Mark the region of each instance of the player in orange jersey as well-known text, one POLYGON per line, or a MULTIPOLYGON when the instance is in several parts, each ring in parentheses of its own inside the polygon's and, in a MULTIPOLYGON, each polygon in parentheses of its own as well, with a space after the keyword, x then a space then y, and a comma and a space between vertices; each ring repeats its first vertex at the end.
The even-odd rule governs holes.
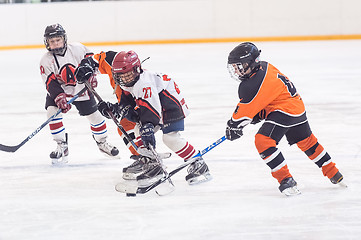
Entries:
POLYGON ((282 137, 286 136, 287 140, 290 145, 295 144, 321 169, 324 175, 329 178, 332 183, 341 185, 343 177, 326 151, 318 141, 311 131, 307 118, 304 104, 293 83, 283 74, 279 70, 269 63, 264 61, 259 61, 260 52, 254 44, 249 42, 245 42, 240 44, 231 51, 228 57, 228 69, 232 77, 240 82, 238 92, 240 100, 231 118, 227 123, 226 134, 227 139, 232 141, 239 138, 243 135, 242 129, 250 123, 255 124, 264 119, 265 120, 255 137, 255 145, 261 157, 270 168, 273 177, 277 179, 280 184, 279 190, 287 196, 300 194, 296 181, 295 181, 290 173, 285 160, 281 152, 277 146, 282 137))

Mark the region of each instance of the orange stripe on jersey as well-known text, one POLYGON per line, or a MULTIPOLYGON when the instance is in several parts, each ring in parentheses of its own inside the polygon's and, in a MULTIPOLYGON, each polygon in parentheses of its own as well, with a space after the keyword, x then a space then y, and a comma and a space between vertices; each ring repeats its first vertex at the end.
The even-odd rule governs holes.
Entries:
POLYGON ((54 73, 51 73, 48 77, 46 83, 46 88, 48 91, 49 87, 49 86, 52 81, 56 81, 56 77, 54 73))
POLYGON ((149 110, 150 111, 155 115, 156 115, 157 118, 160 119, 160 115, 158 114, 156 110, 153 109, 149 103, 141 99, 137 99, 136 101, 138 106, 142 106, 149 110))
MULTIPOLYGON (((182 107, 177 99, 166 90, 163 90, 162 92, 164 95, 165 96, 175 103, 181 110, 182 108, 182 107)), ((182 100, 184 100, 183 98, 182 100)))
POLYGON ((107 62, 109 61, 111 61, 112 62, 115 55, 115 52, 102 52, 98 54, 96 54, 92 57, 97 60, 99 64, 99 70, 101 74, 106 74, 109 76, 110 84, 113 88, 117 97, 118 101, 119 102, 121 98, 122 90, 115 82, 112 75, 112 68, 111 63, 107 62))

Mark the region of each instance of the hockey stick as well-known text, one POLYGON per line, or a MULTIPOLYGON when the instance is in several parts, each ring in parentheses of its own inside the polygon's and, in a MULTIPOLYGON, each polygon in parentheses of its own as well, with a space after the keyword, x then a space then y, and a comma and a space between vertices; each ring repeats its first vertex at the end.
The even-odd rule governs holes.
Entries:
MULTIPOLYGON (((14 146, 9 146, 1 144, 0 145, 0 149, 1 151, 10 152, 15 152, 33 137, 43 128, 56 117, 59 115, 62 110, 61 109, 57 109, 59 110, 41 125, 33 132, 19 144, 14 146)), ((72 103, 82 94, 87 90, 87 87, 85 87, 80 91, 72 98, 67 102, 67 104, 71 104, 72 103)))
MULTIPOLYGON (((111 111, 108 111, 108 113, 109 115, 116 125, 124 135, 125 137, 132 145, 137 152, 139 151, 138 147, 134 142, 127 132, 125 130, 121 124, 119 123, 117 119, 111 111)), ((92 88, 89 81, 85 81, 84 83, 87 88, 93 93, 98 100, 100 102, 104 101, 103 100, 99 94, 92 88)), ((95 75, 91 76, 94 77, 94 76, 95 75)))
POLYGON ((127 185, 129 186, 122 185, 122 190, 121 188, 116 186, 116 190, 127 194, 127 196, 134 196, 137 194, 143 194, 148 192, 161 184, 178 172, 197 160, 197 157, 203 156, 205 154, 226 140, 226 139, 225 135, 201 151, 190 160, 179 166, 157 181, 148 186, 141 186, 127 185))
MULTIPOLYGON (((149 156, 149 152, 148 152, 145 150, 140 148, 135 144, 133 140, 126 131, 111 111, 108 111, 108 113, 111 118, 116 125, 119 129, 124 135, 127 140, 127 141, 131 143, 133 147, 140 155, 149 156)), ((89 90, 93 93, 99 102, 103 101, 103 100, 99 94, 92 88, 89 81, 85 81, 84 83, 89 90)), ((153 151, 152 154, 156 154, 155 157, 159 158, 159 155, 157 154, 153 151)), ((95 75, 91 76, 94 77, 94 76, 95 75)))

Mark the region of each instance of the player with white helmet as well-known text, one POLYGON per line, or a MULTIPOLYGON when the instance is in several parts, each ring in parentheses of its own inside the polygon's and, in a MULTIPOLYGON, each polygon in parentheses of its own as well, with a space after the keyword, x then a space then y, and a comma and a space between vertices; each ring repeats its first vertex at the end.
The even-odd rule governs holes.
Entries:
MULTIPOLYGON (((67 158, 69 153, 68 146, 68 137, 63 122, 63 114, 67 113, 72 106, 66 102, 84 88, 84 84, 77 84, 74 74, 75 70, 83 58, 92 55, 89 49, 80 43, 67 43, 67 36, 63 27, 59 24, 54 24, 46 27, 44 35, 44 43, 48 52, 44 54, 40 62, 40 72, 47 91, 45 107, 48 117, 52 116, 60 109, 63 111, 54 119, 49 123, 50 131, 57 144, 57 148, 50 155, 53 164, 63 164, 68 162, 67 158)), ((85 116, 88 120, 90 124, 90 128, 93 137, 100 151, 110 157, 117 157, 120 151, 114 146, 107 142, 107 129, 104 117, 97 111, 96 102, 92 94, 87 91, 73 102, 81 116, 85 116)), ((95 77, 92 81, 92 86, 96 88, 97 82, 95 77)))

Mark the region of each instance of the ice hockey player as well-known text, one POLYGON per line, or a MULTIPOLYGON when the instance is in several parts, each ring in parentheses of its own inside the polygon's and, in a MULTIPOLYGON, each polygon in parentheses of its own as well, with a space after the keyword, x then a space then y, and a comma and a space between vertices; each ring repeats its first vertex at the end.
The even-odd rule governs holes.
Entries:
POLYGON ((259 61, 260 52, 254 44, 249 42, 245 42, 240 44, 229 53, 228 60, 228 69, 231 77, 240 82, 238 93, 240 100, 231 118, 227 123, 226 132, 226 138, 232 141, 240 138, 243 134, 242 129, 250 123, 255 124, 264 119, 266 119, 255 136, 255 145, 261 157, 271 170, 272 176, 277 179, 280 185, 279 190, 287 196, 296 195, 300 193, 296 182, 290 173, 285 160, 281 152, 277 146, 282 137, 286 136, 287 140, 290 145, 295 144, 322 170, 324 176, 328 177, 333 184, 340 184, 344 177, 337 168, 329 155, 311 131, 306 115, 304 104, 293 83, 283 74, 270 63, 263 61, 259 61))
MULTIPOLYGON (((108 111, 119 117, 125 117, 132 121, 137 122, 137 143, 140 148, 144 147, 148 149, 156 147, 155 134, 160 128, 163 132, 162 139, 166 146, 174 152, 185 161, 187 161, 197 154, 196 149, 185 139, 181 137, 180 132, 184 130, 184 118, 188 115, 189 111, 184 99, 176 83, 168 75, 157 73, 142 69, 140 61, 137 54, 133 51, 128 51, 114 52, 111 51, 98 54, 83 60, 77 71, 77 76, 78 81, 85 81, 98 67, 101 73, 106 73, 115 80, 116 85, 120 86, 123 92, 119 103, 113 104, 109 102, 100 102, 98 106, 99 111, 105 116, 108 116, 108 111)), ((131 165, 123 169, 123 179, 136 179, 139 185, 147 185, 162 177, 164 173, 162 166, 150 155, 146 156, 141 156, 131 165)), ((202 158, 200 157, 188 167, 188 175, 185 177, 190 185, 210 180, 211 178, 208 167, 202 158)))
MULTIPOLYGON (((74 71, 82 59, 92 54, 88 48, 79 43, 67 43, 67 36, 65 31, 60 24, 54 24, 46 27, 44 35, 44 43, 48 52, 44 54, 40 62, 40 72, 47 91, 45 106, 48 118, 55 114, 60 109, 63 111, 58 116, 49 123, 50 131, 57 144, 57 148, 50 155, 53 164, 64 164, 68 162, 68 156, 69 152, 68 145, 68 137, 63 124, 63 113, 67 113, 71 109, 71 105, 67 103, 67 99, 72 97, 85 87, 84 84, 78 84, 74 76, 74 71)), ((89 122, 92 135, 100 151, 111 158, 119 156, 119 150, 114 146, 107 142, 107 129, 105 119, 97 110, 96 102, 93 95, 88 92, 86 92, 77 98, 73 103, 81 116, 85 116, 89 122)), ((98 84, 95 78, 92 82, 93 88, 98 84)))

